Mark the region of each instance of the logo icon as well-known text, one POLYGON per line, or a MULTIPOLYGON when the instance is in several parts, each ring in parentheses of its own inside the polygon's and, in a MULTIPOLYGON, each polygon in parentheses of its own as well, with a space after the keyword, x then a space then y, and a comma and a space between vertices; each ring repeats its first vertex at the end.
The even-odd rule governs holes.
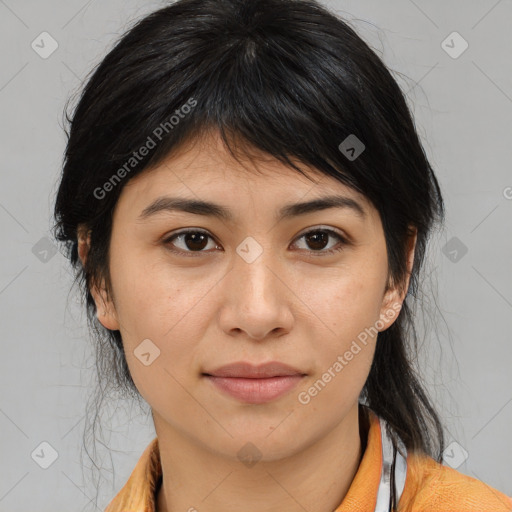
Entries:
POLYGON ((460 444, 454 441, 443 451, 443 464, 448 465, 454 469, 456 469, 469 457, 468 453, 460 444))
POLYGON ((249 236, 244 239, 237 247, 236 252, 248 263, 252 263, 262 254, 263 250, 261 246, 254 238, 249 236))
POLYGON ((59 46, 57 42, 49 33, 44 31, 40 34, 32 41, 31 46, 34 51, 43 59, 47 59, 56 51, 59 46))
POLYGON ((469 45, 467 41, 463 38, 461 34, 455 31, 450 34, 442 41, 441 46, 442 48, 451 58, 456 59, 460 57, 467 49, 469 45))
POLYGON ((134 351, 134 355, 146 366, 150 365, 159 357, 161 352, 157 345, 153 343, 150 339, 144 339, 136 348, 134 351))
POLYGON ((350 134, 349 136, 344 139, 338 147, 338 148, 345 156, 348 160, 353 161, 357 159, 361 155, 365 149, 364 143, 354 134, 350 134))
POLYGON ((444 246, 442 249, 443 254, 451 261, 454 263, 458 263, 464 256, 468 252, 468 248, 460 239, 456 237, 452 237, 444 246))
POLYGON ((262 454, 258 448, 252 443, 248 442, 238 451, 237 456, 240 461, 249 468, 251 468, 262 458, 262 454))
POLYGON ((35 448, 31 454, 31 458, 43 469, 49 468, 57 459, 59 455, 57 451, 53 447, 49 442, 43 441, 35 448))

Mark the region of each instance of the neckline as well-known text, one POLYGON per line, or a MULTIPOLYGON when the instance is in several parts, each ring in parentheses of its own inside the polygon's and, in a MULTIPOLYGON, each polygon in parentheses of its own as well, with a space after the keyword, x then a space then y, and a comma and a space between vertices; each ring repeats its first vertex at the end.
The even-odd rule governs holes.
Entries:
MULTIPOLYGON (((356 478, 360 471, 363 460, 367 449, 372 421, 379 421, 376 413, 366 405, 360 402, 358 403, 359 413, 358 419, 359 425, 359 433, 361 445, 361 454, 359 460, 357 469, 354 478, 351 483, 347 492, 346 496, 348 496, 356 478)), ((153 496, 154 508, 154 512, 158 512, 157 506, 158 500, 158 495, 161 490, 163 482, 163 475, 161 466, 159 449, 156 449, 157 457, 156 462, 159 468, 158 477, 155 482, 155 488, 153 496)), ((340 505, 340 506, 344 504, 344 499, 340 505)), ((340 508, 338 507, 334 512, 340 508)))

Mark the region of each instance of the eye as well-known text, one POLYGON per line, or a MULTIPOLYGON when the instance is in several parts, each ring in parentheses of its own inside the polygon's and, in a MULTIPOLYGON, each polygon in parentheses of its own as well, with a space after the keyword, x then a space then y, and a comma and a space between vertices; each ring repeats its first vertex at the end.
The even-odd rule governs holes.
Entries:
POLYGON ((320 228, 316 228, 305 233, 298 238, 298 240, 304 239, 309 247, 314 247, 310 252, 315 256, 322 256, 332 254, 341 251, 348 242, 342 235, 332 229, 320 228), (324 250, 329 238, 333 236, 339 240, 338 244, 332 245, 326 250, 324 250))
MULTIPOLYGON (((207 246, 206 242, 208 238, 213 239, 207 232, 195 229, 193 230, 187 230, 176 233, 164 240, 164 244, 169 246, 170 251, 181 255, 194 256, 190 253, 199 252, 207 252, 202 250, 207 246), (177 250, 173 248, 176 245, 172 242, 175 240, 180 240, 183 248, 177 250)), ((214 249, 218 245, 214 244, 214 249)))
MULTIPOLYGON (((305 239, 306 243, 314 249, 305 249, 317 256, 329 254, 341 251, 348 242, 342 235, 332 229, 320 228, 316 228, 301 235, 297 240, 305 239), (328 250, 324 250, 329 238, 333 236, 339 240, 338 244, 331 246, 328 250)), ((213 238, 205 231, 195 229, 191 230, 189 229, 174 234, 163 241, 164 244, 168 246, 170 251, 177 254, 191 256, 195 253, 208 252, 204 250, 208 245, 207 241, 213 238), (179 240, 182 245, 182 248, 175 249, 176 245, 175 240, 179 240)), ((213 242, 213 248, 220 248, 217 244, 213 242)))

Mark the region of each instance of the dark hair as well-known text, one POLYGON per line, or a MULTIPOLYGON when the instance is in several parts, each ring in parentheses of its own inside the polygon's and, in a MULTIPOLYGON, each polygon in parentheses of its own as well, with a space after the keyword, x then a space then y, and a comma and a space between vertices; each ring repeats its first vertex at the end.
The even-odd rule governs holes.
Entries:
POLYGON ((66 112, 69 130, 63 170, 55 204, 55 238, 66 243, 66 255, 75 269, 86 302, 88 321, 97 338, 97 371, 101 380, 122 391, 138 395, 124 356, 120 332, 106 330, 96 319, 95 303, 89 291, 93 283, 102 283, 111 294, 108 260, 113 209, 125 184, 132 178, 157 164, 183 143, 218 129, 233 157, 240 148, 255 148, 302 172, 291 158, 309 165, 364 194, 378 210, 382 221, 388 254, 390 283, 403 283, 407 273, 406 246, 412 228, 417 228, 417 241, 408 294, 397 320, 386 330, 380 333, 372 366, 361 395, 368 406, 387 421, 409 450, 421 451, 440 461, 444 447, 443 428, 413 366, 413 354, 417 344, 411 300, 416 298, 427 242, 434 223, 444 221, 444 205, 439 185, 420 142, 403 92, 379 57, 348 24, 313 0, 180 0, 139 20, 114 46, 88 80, 71 118, 66 112), (90 234, 90 250, 84 267, 80 264, 77 249, 77 230, 82 224, 90 234), (366 148, 357 158, 351 158, 339 146, 349 136, 358 138, 366 148), (154 144, 146 155, 133 155, 151 139, 154 144))

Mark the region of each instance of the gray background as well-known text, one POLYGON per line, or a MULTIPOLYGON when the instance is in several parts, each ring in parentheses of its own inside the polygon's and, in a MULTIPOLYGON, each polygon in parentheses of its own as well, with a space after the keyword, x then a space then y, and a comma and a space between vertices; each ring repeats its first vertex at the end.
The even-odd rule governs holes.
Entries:
MULTIPOLYGON (((512 375, 510 371, 512 351, 512 142, 511 1, 338 1, 323 2, 343 15, 384 60, 407 95, 427 154, 439 177, 447 205, 446 229, 432 242, 428 264, 443 316, 429 320, 436 327, 422 347, 420 364, 446 426, 448 451, 444 460, 462 471, 512 496, 512 375), (470 44, 467 50, 455 59, 452 53, 461 50, 462 39, 447 38, 451 57, 441 43, 455 30, 470 44)), ((0 511, 99 510, 91 500, 97 492, 84 465, 91 464, 81 451, 86 399, 92 385, 93 361, 83 313, 70 293, 71 273, 61 252, 47 252, 51 211, 65 143, 61 117, 65 102, 117 38, 136 19, 165 3, 137 0, 46 1, 0 0, 0 35, 2 62, 0 70, 1 146, 0 226, 2 243, 0 254, 0 295, 2 355, 0 359, 0 511), (47 59, 41 58, 30 45, 45 30, 58 42, 58 49, 47 59), (58 457, 48 469, 41 468, 30 455, 45 440, 58 452, 58 457)), ((111 452, 105 452, 99 506, 102 510, 122 486, 154 433, 151 420, 129 404, 112 404, 105 415, 104 429, 111 452)))

